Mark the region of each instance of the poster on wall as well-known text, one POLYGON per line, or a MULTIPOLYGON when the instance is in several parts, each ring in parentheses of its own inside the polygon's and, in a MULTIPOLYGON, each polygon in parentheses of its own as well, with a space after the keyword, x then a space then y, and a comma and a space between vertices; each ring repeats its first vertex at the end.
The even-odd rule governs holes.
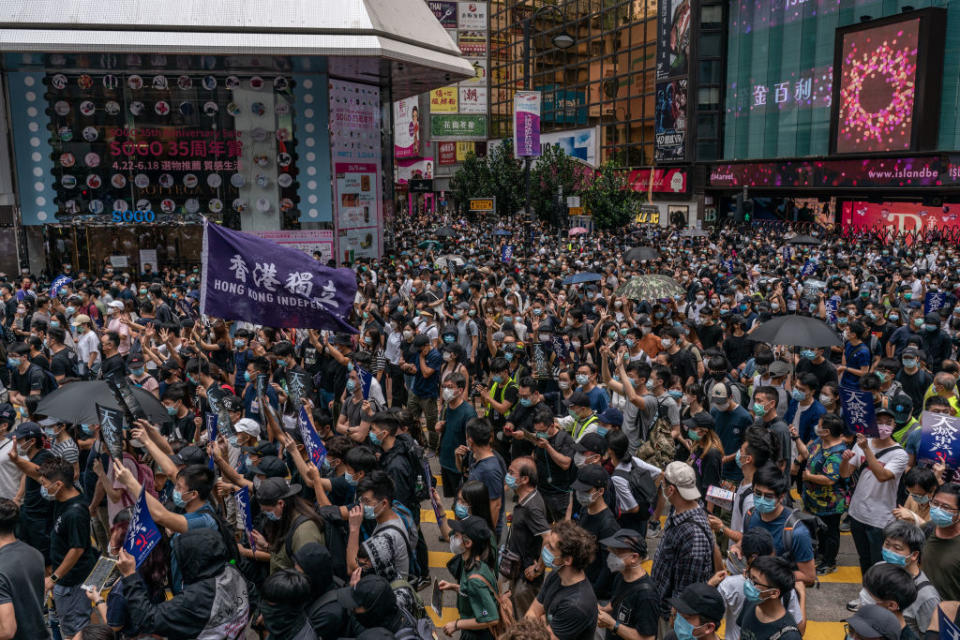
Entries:
POLYGON ((860 201, 847 201, 842 204, 841 224, 843 229, 867 230, 871 229, 888 231, 894 234, 914 233, 919 234, 936 230, 954 233, 960 232, 960 203, 945 203, 939 207, 916 202, 890 202, 876 203, 860 201))
POLYGON ((380 194, 381 171, 380 134, 380 93, 377 87, 332 79, 329 84, 331 145, 334 168, 334 218, 337 238, 337 259, 339 263, 350 262, 359 257, 378 258, 382 252, 380 194))
POLYGON ((417 157, 420 153, 420 126, 419 95, 394 102, 394 157, 399 158, 417 157))
POLYGON ((458 3, 453 1, 446 1, 428 0, 427 4, 441 25, 446 29, 456 29, 457 25, 458 3))
POLYGON ((687 119, 687 79, 683 78, 657 83, 655 131, 655 157, 657 161, 680 160, 685 159, 687 119))
POLYGON ((517 91, 514 96, 514 157, 537 157, 541 156, 540 127, 541 93, 537 91, 517 91))
POLYGON ((300 250, 312 256, 316 252, 320 252, 320 263, 325 263, 334 258, 334 232, 330 230, 321 230, 285 230, 255 231, 250 233, 264 239, 270 240, 282 246, 300 250))
POLYGON ((691 6, 690 0, 660 0, 658 16, 657 81, 680 75, 686 75, 688 71, 689 50, 690 46, 691 6))
POLYGON ((487 113, 487 99, 488 93, 486 87, 460 87, 459 92, 459 109, 461 113, 474 113, 483 114, 487 113))
POLYGON ((411 180, 431 180, 434 176, 434 162, 433 158, 418 158, 416 159, 409 159, 397 160, 394 177, 397 184, 406 184, 411 180))
POLYGON ((487 27, 487 7, 486 2, 459 2, 458 21, 458 26, 461 29, 476 30, 485 30, 487 27))

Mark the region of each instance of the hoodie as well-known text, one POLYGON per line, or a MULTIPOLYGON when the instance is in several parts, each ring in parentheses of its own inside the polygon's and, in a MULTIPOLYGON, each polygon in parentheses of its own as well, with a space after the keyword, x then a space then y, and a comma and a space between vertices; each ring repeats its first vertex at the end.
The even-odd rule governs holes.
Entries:
POLYGON ((139 575, 134 574, 123 579, 123 586, 133 626, 141 632, 165 636, 170 640, 207 640, 224 639, 235 640, 241 636, 249 618, 249 603, 245 581, 237 569, 226 563, 227 551, 220 533, 212 529, 198 529, 184 533, 173 540, 173 550, 183 574, 183 591, 166 602, 155 604, 150 601, 146 587, 139 575))

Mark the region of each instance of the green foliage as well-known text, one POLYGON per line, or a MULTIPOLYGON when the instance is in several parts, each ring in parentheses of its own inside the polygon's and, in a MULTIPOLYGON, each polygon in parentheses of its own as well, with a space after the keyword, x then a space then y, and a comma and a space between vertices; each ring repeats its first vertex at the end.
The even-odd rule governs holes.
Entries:
POLYGON ((616 162, 608 161, 601 166, 595 177, 581 193, 581 200, 586 209, 592 214, 595 226, 602 230, 614 230, 625 226, 632 220, 638 201, 636 195, 628 188, 626 172, 616 162))
POLYGON ((470 198, 488 197, 490 195, 487 191, 490 181, 490 173, 485 159, 478 157, 471 153, 467 157, 460 169, 452 177, 450 183, 450 196, 458 211, 462 214, 468 210, 468 202, 470 198))
POLYGON ((558 188, 562 186, 563 200, 560 205, 565 210, 567 196, 578 195, 582 189, 589 181, 592 170, 564 153, 558 145, 546 145, 542 145, 542 155, 531 172, 531 207, 540 220, 558 224, 559 220, 557 204, 558 188))
POLYGON ((469 199, 496 197, 498 216, 514 216, 524 205, 524 184, 522 163, 513 157, 512 141, 508 139, 484 158, 479 158, 471 154, 451 179, 450 195, 458 210, 462 213, 467 211, 469 199))

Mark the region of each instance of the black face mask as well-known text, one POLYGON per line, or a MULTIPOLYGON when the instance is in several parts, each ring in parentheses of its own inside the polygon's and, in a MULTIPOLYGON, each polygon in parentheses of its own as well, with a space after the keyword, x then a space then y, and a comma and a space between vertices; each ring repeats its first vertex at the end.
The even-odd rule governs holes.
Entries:
POLYGON ((726 377, 726 373, 722 371, 710 371, 710 376, 713 380, 717 381, 721 381, 726 377))

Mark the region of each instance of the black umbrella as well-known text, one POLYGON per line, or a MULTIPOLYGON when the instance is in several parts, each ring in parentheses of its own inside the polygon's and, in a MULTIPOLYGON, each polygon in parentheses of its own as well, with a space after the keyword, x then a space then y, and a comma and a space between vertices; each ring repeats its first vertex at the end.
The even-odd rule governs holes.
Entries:
POLYGON ((441 237, 454 237, 457 235, 455 231, 448 227, 441 227, 436 230, 434 235, 441 237))
MULTIPOLYGON (((37 407, 36 413, 71 424, 96 424, 99 420, 96 409, 96 404, 115 409, 122 409, 109 385, 104 381, 80 381, 65 384, 41 399, 37 407)), ((152 394, 138 387, 131 385, 131 390, 151 422, 159 424, 171 420, 163 404, 152 394)))
POLYGON ((842 346, 842 341, 836 332, 823 321, 811 317, 795 315, 787 315, 775 318, 760 325, 749 334, 749 339, 776 345, 813 348, 817 347, 842 346))
POLYGON ((800 234, 788 240, 788 244, 795 245, 817 245, 821 244, 821 240, 812 236, 804 234, 800 234))
POLYGON ((632 261, 641 261, 646 260, 651 261, 659 259, 659 254, 655 248, 645 246, 629 248, 622 256, 623 261, 628 263, 632 261))

